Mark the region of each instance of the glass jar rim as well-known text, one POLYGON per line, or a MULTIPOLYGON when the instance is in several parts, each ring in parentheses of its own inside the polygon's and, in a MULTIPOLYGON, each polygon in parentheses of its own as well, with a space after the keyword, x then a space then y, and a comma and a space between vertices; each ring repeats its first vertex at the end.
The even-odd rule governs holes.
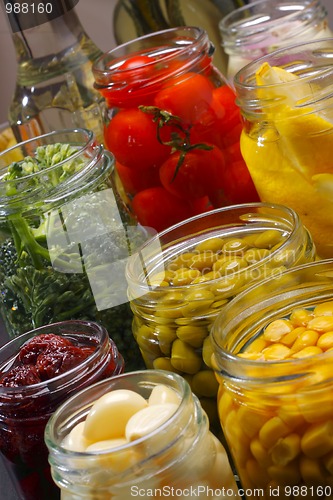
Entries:
MULTIPOLYGON (((176 373, 160 370, 146 369, 129 372, 116 375, 107 379, 102 380, 74 394, 59 406, 50 418, 46 426, 45 433, 45 442, 49 449, 52 448, 53 452, 67 457, 73 454, 81 457, 113 452, 115 453, 121 450, 127 449, 155 438, 162 430, 172 425, 179 417, 193 397, 195 403, 198 407, 197 399, 192 393, 188 382, 182 377, 176 373), (55 434, 56 427, 63 414, 69 415, 71 407, 74 405, 75 409, 75 418, 84 416, 81 410, 87 415, 90 408, 96 400, 107 392, 117 389, 120 383, 120 388, 129 387, 136 384, 140 387, 152 387, 164 383, 168 385, 173 384, 172 387, 176 386, 179 391, 181 397, 179 405, 173 414, 165 422, 145 436, 114 448, 96 452, 92 451, 86 452, 74 452, 62 446, 55 434), (97 389, 99 395, 81 405, 79 409, 75 407, 76 403, 86 396, 90 398, 94 394, 97 389)), ((69 418, 67 415, 65 423, 68 424, 69 418)))
MULTIPOLYGON (((5 162, 7 166, 1 169, 0 186, 0 209, 6 207, 14 210, 23 203, 27 207, 37 201, 50 202, 59 202, 65 197, 73 195, 82 189, 85 189, 105 176, 105 172, 114 166, 114 155, 109 151, 105 150, 102 144, 97 143, 93 131, 81 128, 58 130, 34 137, 13 146, 0 154, 0 164, 2 156, 6 158, 7 154, 18 148, 29 148, 35 142, 36 146, 32 153, 34 154, 37 147, 42 145, 69 144, 78 149, 71 156, 53 165, 28 174, 13 180, 4 180, 8 167, 14 163, 5 162), (60 168, 67 163, 80 158, 86 160, 78 170, 56 184, 42 182, 33 184, 34 179, 42 178, 46 175, 52 175, 53 171, 60 168), (12 194, 7 194, 7 188, 15 181, 21 185, 17 191, 12 194), (64 142, 66 137, 72 136, 78 139, 82 138, 82 142, 64 142), (92 168, 99 164, 100 168, 92 168), (62 137, 62 142, 56 140, 62 137)), ((24 160, 23 157, 18 163, 24 160)))
POLYGON ((210 334, 213 347, 215 367, 216 372, 228 375, 226 367, 230 368, 230 373, 236 377, 249 371, 252 375, 253 380, 265 382, 276 375, 269 374, 272 367, 281 368, 280 379, 290 376, 289 367, 293 365, 297 374, 300 370, 303 375, 305 369, 321 359, 333 357, 333 352, 326 352, 303 358, 261 361, 240 357, 234 354, 233 348, 240 347, 239 352, 249 339, 245 336, 251 331, 252 321, 255 327, 256 333, 260 334, 265 326, 275 319, 280 319, 285 316, 298 305, 306 307, 307 304, 329 300, 333 300, 332 282, 333 274, 333 259, 326 259, 296 266, 272 278, 267 278, 254 284, 239 294, 223 308, 215 320, 210 334), (317 281, 309 281, 309 289, 306 294, 306 286, 296 287, 299 283, 299 275, 317 281), (237 331, 238 336, 233 338, 227 343, 228 333, 237 331), (264 296, 270 286, 273 293, 259 302, 259 297, 264 296), (324 298, 314 298, 314 292, 323 290, 324 298), (278 308, 280 298, 285 300, 282 308, 278 308), (241 313, 235 314, 238 306, 243 308, 241 313), (292 298, 296 298, 296 302, 291 302, 292 298), (258 307, 261 308, 257 315, 258 307), (271 311, 270 315, 267 311, 271 311))
POLYGON ((224 38, 222 42, 223 46, 231 44, 242 44, 246 45, 252 35, 263 33, 265 35, 270 28, 276 28, 285 24, 286 20, 296 21, 305 14, 312 14, 310 20, 314 19, 318 21, 323 19, 327 16, 327 12, 323 5, 321 5, 321 0, 279 0, 272 2, 269 0, 256 0, 248 4, 244 5, 232 11, 222 18, 218 25, 221 33, 224 38), (270 18, 274 12, 282 14, 276 18, 270 18), (253 17, 249 16, 253 11, 253 17), (258 7, 261 10, 257 13, 258 7), (259 15, 264 17, 258 18, 259 15), (284 8, 288 5, 288 9, 284 8))
MULTIPOLYGON (((333 67, 329 62, 333 55, 333 37, 326 37, 313 41, 299 42, 280 48, 249 63, 239 70, 234 77, 234 82, 236 90, 246 92, 252 91, 261 88, 271 88, 275 87, 278 89, 286 85, 291 88, 297 88, 300 82, 307 83, 318 81, 326 76, 331 76, 333 72, 333 67), (285 82, 284 81, 262 85, 257 85, 254 78, 256 71, 261 67, 263 63, 267 62, 272 66, 277 66, 280 61, 286 67, 289 72, 294 74, 300 72, 296 80, 285 82), (312 66, 307 73, 305 70, 307 65, 301 63, 299 59, 300 54, 308 58, 312 56, 313 63, 318 61, 318 55, 324 58, 328 63, 326 67, 317 69, 314 73, 312 66), (330 49, 331 50, 327 53, 322 49, 330 49), (298 59, 294 58, 296 55, 298 59)), ((249 99, 252 99, 250 94, 249 99)))
MULTIPOLYGON (((142 65, 130 68, 121 68, 122 63, 133 56, 150 55, 152 58, 151 63, 146 61, 143 63, 145 67, 154 69, 156 62, 153 56, 158 56, 158 62, 167 64, 173 61, 180 54, 188 59, 184 66, 187 70, 189 65, 193 65, 192 57, 201 59, 205 53, 212 55, 214 48, 208 38, 207 32, 203 29, 197 26, 184 26, 182 27, 175 27, 150 33, 134 39, 120 45, 101 55, 93 64, 92 69, 95 79, 95 88, 99 89, 108 88, 123 89, 126 78, 135 75, 135 71, 142 67, 142 65), (120 75, 110 88, 110 79, 116 72, 120 75), (179 40, 174 40, 178 33, 179 40), (183 37, 184 40, 183 45, 180 41, 183 37), (168 51, 165 47, 170 47, 168 51)), ((144 86, 148 82, 150 86, 165 77, 166 72, 147 72, 146 78, 140 73, 140 87, 144 86)), ((178 75, 180 71, 180 67, 176 67, 173 73, 168 67, 168 77, 173 74, 178 75)))
MULTIPOLYGON (((129 259, 126 268, 126 276, 130 291, 133 285, 138 292, 140 296, 152 290, 163 291, 164 287, 156 285, 150 287, 145 278, 149 275, 148 265, 155 259, 163 253, 165 245, 162 242, 164 238, 175 233, 175 237, 168 241, 169 246, 183 238, 184 230, 185 227, 193 227, 193 231, 188 234, 200 234, 200 232, 194 232, 198 222, 213 218, 220 215, 240 211, 244 213, 248 209, 266 209, 283 213, 288 217, 293 229, 280 247, 272 252, 270 256, 264 258, 257 263, 250 265, 251 269, 255 269, 276 256, 280 252, 284 250, 286 246, 291 244, 292 240, 297 237, 302 226, 300 219, 297 213, 289 207, 281 205, 264 202, 253 202, 244 204, 232 205, 216 209, 194 216, 176 224, 155 235, 142 245, 129 259), (144 268, 147 275, 142 276, 142 281, 135 271, 135 267, 138 262, 142 264, 142 260, 145 265, 144 268)), ((185 290, 189 285, 174 285, 173 290, 185 290)), ((202 288, 203 282, 191 285, 191 287, 202 288)), ((240 275, 244 270, 235 271, 235 275, 240 275)), ((201 226, 201 232, 208 228, 205 226, 201 226)), ((204 282, 211 285, 214 280, 204 282)), ((223 225, 221 222, 220 228, 223 229, 223 225)), ((187 241, 190 241, 187 236, 187 241)))
POLYGON ((106 351, 111 347, 112 356, 115 358, 119 356, 118 350, 112 339, 110 339, 107 330, 100 324, 92 321, 84 320, 67 320, 60 322, 54 323, 42 326, 24 333, 10 340, 0 348, 0 369, 3 374, 3 367, 9 364, 9 368, 17 354, 19 348, 23 346, 30 339, 38 335, 46 333, 54 333, 54 330, 60 327, 65 327, 64 333, 69 334, 82 333, 82 329, 89 330, 90 334, 97 336, 99 341, 96 345, 96 349, 86 358, 74 367, 50 379, 35 384, 12 387, 0 386, 0 394, 6 397, 27 393, 27 396, 34 394, 42 394, 47 387, 50 391, 53 385, 55 388, 60 383, 73 379, 73 374, 78 370, 85 372, 90 364, 95 362, 102 352, 106 351), (11 354, 9 358, 1 359, 2 354, 7 351, 11 351, 12 348, 16 350, 16 354, 11 354))

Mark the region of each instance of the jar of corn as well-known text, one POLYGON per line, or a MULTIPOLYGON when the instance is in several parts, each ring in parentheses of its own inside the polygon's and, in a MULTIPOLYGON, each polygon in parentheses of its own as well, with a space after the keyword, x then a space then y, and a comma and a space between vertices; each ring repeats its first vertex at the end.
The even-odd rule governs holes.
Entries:
POLYGON ((218 409, 222 428, 242 484, 244 489, 260 488, 262 492, 261 498, 270 499, 273 491, 279 492, 278 498, 333 498, 333 392, 332 383, 333 357, 333 260, 323 260, 297 267, 253 286, 239 295, 227 305, 217 319, 212 330, 213 362, 219 382, 218 409))
POLYGON ((315 260, 315 250, 310 235, 301 224, 297 214, 288 208, 264 203, 255 203, 221 208, 190 219, 158 234, 141 247, 139 252, 130 257, 126 271, 129 299, 134 316, 133 323, 133 332, 148 368, 164 369, 183 375, 209 415, 212 423, 217 422, 216 399, 218 384, 211 365, 211 345, 209 334, 213 322, 229 301, 253 282, 280 273, 288 267, 315 260))

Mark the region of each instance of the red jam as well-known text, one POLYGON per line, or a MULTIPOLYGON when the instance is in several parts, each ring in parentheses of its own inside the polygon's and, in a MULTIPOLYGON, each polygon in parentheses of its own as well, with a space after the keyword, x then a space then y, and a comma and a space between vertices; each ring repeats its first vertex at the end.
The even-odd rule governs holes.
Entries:
POLYGON ((11 476, 19 497, 28 500, 59 500, 59 492, 50 475, 47 448, 44 441, 44 430, 49 417, 63 401, 78 391, 96 382, 122 372, 124 367, 123 360, 116 347, 110 339, 107 331, 96 323, 80 321, 69 321, 39 328, 40 334, 32 332, 19 336, 0 348, 0 449, 3 461, 11 476))
POLYGON ((0 386, 9 387, 27 386, 51 379, 75 367, 95 351, 95 347, 89 347, 77 346, 69 339, 52 334, 45 334, 34 337, 21 348, 14 366, 0 377, 0 386))

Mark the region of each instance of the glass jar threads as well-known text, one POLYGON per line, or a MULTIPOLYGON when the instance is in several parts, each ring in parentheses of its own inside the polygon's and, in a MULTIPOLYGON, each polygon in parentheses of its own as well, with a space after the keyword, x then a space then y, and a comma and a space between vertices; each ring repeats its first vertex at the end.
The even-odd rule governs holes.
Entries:
POLYGON ((231 80, 240 69, 252 61, 268 54, 275 50, 286 46, 292 43, 298 43, 333 36, 328 24, 327 12, 320 0, 278 0, 273 2, 269 0, 257 0, 231 12, 220 21, 219 26, 222 39, 222 45, 228 57, 227 76, 231 80))
POLYGON ((218 314, 233 297, 257 280, 270 276, 294 265, 315 260, 315 250, 309 234, 301 224, 297 215, 291 210, 284 207, 258 203, 226 207, 195 217, 162 232, 143 245, 139 251, 129 259, 127 267, 128 293, 132 310, 134 314, 133 332, 148 368, 165 369, 184 375, 211 418, 212 426, 216 418, 216 397, 218 386, 211 364, 211 347, 209 332, 218 314))
POLYGON ((124 364, 122 356, 104 328, 96 323, 76 320, 53 324, 39 328, 16 337, 0 348, 0 446, 1 458, 13 481, 15 490, 21 499, 32 500, 59 499, 59 490, 55 486, 50 475, 47 449, 44 442, 44 432, 46 423, 59 404, 79 390, 105 378, 122 373, 124 364))
POLYGON ((333 172, 331 154, 333 136, 332 115, 333 67, 330 62, 333 52, 333 38, 295 45, 276 51, 246 66, 235 76, 235 83, 238 100, 244 119, 244 124, 241 139, 241 150, 262 201, 284 204, 294 209, 310 232, 316 245, 318 255, 322 258, 333 257, 333 246, 331 236, 333 229, 333 200, 331 186, 333 172))
POLYGON ((213 208, 238 203, 258 201, 258 197, 240 153, 239 142, 241 123, 234 93, 224 81, 222 76, 212 62, 213 47, 205 31, 195 27, 179 27, 146 35, 119 46, 99 58, 94 65, 95 86, 105 98, 108 110, 105 119, 105 145, 115 156, 119 191, 140 223, 160 231, 180 221, 213 208))
POLYGON ((199 498, 206 498, 210 491, 219 491, 224 487, 230 496, 238 495, 235 481, 224 447, 209 430, 207 416, 185 380, 177 374, 154 370, 145 370, 125 374, 96 384, 80 392, 62 404, 49 420, 45 434, 53 478, 61 489, 63 498, 67 500, 86 499, 128 499, 132 496, 156 497, 173 494, 188 496, 191 488, 199 498))
POLYGON ((97 143, 92 132, 84 129, 74 129, 54 132, 20 143, 0 155, 0 307, 9 335, 14 336, 46 324, 71 319, 87 319, 101 322, 123 352, 128 369, 141 366, 140 354, 132 337, 131 328, 132 315, 127 300, 124 266, 129 252, 145 237, 114 194, 113 169, 113 156, 97 143), (16 161, 8 164, 8 155, 15 152, 16 161))
POLYGON ((222 428, 243 487, 248 488, 261 487, 265 499, 271 498, 273 488, 284 498, 296 496, 301 493, 309 498, 314 497, 331 498, 333 493, 333 471, 331 467, 332 450, 331 429, 333 415, 331 374, 333 365, 332 350, 329 342, 333 321, 332 260, 324 260, 291 269, 274 278, 255 285, 236 297, 216 320, 212 333, 214 363, 219 382, 218 406, 222 428))

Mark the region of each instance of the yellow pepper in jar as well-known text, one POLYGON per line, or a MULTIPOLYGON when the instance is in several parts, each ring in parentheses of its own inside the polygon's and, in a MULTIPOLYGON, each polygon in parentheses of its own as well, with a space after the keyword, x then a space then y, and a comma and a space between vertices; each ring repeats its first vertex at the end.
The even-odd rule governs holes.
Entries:
MULTIPOLYGON (((253 179, 261 200, 283 204, 292 208, 300 215, 303 223, 309 230, 313 237, 320 257, 324 258, 333 257, 333 243, 331 236, 333 232, 333 158, 332 154, 333 140, 333 130, 332 91, 330 80, 331 66, 317 69, 312 61, 308 68, 301 57, 293 62, 291 57, 284 67, 272 66, 266 61, 259 66, 254 73, 250 90, 251 97, 240 97, 245 123, 241 138, 241 151, 253 179)), ((238 91, 242 93, 242 85, 238 83, 238 91)))

